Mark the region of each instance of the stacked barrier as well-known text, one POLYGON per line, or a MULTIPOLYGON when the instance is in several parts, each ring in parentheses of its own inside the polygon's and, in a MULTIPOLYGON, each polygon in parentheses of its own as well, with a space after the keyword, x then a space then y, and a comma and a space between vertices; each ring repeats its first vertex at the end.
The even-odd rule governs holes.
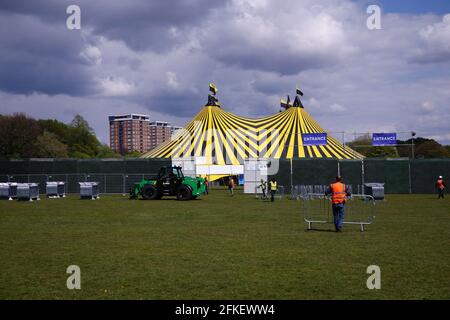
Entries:
POLYGON ((46 194, 48 198, 58 198, 65 197, 65 183, 61 181, 58 182, 54 181, 48 181, 50 182, 46 182, 46 194))
POLYGON ((80 187, 80 195, 81 199, 89 199, 94 200, 99 199, 99 183, 97 182, 81 182, 79 183, 80 187))
POLYGON ((17 195, 16 195, 18 200, 32 201, 36 200, 40 200, 39 195, 39 188, 38 184, 34 183, 21 183, 17 184, 17 195))

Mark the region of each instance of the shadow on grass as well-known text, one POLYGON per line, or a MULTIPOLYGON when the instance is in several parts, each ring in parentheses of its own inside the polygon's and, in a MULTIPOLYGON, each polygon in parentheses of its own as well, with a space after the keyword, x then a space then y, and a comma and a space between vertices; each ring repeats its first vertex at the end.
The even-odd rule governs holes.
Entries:
POLYGON ((311 232, 311 231, 315 232, 313 231, 318 232, 329 232, 336 233, 336 231, 332 229, 322 229, 312 228, 310 229, 306 229, 306 232, 311 232))

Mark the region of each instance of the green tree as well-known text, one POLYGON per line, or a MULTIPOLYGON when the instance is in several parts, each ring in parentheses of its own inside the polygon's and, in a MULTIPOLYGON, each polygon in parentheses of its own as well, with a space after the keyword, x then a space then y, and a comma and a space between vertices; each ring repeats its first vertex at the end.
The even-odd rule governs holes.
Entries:
POLYGON ((93 129, 92 129, 87 121, 81 115, 77 114, 72 121, 70 125, 75 128, 81 128, 87 131, 92 134, 95 134, 93 129))
POLYGON ((62 122, 52 119, 47 119, 43 120, 38 120, 38 123, 40 127, 44 130, 54 134, 58 137, 58 141, 59 140, 67 145, 69 142, 70 129, 72 129, 68 125, 62 122))
POLYGON ((450 157, 450 153, 447 147, 443 146, 436 141, 435 140, 421 137, 418 137, 413 140, 409 139, 405 141, 398 141, 399 146, 397 148, 400 156, 406 157, 412 157, 412 151, 411 144, 414 143, 414 158, 441 158, 450 157), (401 145, 405 144, 405 146, 401 145))
POLYGON ((0 156, 7 158, 28 158, 36 156, 37 150, 35 145, 36 137, 41 134, 41 130, 36 120, 26 117, 26 115, 22 113, 17 113, 12 116, 0 116, 0 156))
POLYGON ((49 158, 68 158, 68 148, 65 144, 58 140, 58 137, 53 133, 49 132, 45 130, 42 135, 38 136, 35 143, 37 150, 36 157, 49 158))
POLYGON ((430 140, 422 143, 417 147, 415 149, 415 157, 418 158, 443 158, 450 157, 450 154, 448 150, 440 144, 434 140, 430 140))
POLYGON ((141 156, 143 156, 141 155, 143 154, 138 151, 135 150, 131 152, 126 154, 125 155, 126 158, 137 158, 141 156))
POLYGON ((111 158, 120 157, 120 155, 112 151, 108 146, 101 143, 97 138, 94 131, 86 120, 81 115, 76 115, 69 125, 56 120, 37 120, 27 117, 23 114, 15 114, 12 116, 4 116, 0 115, 0 138, 0 157, 11 158, 49 157, 98 158, 111 158))
POLYGON ((93 129, 89 125, 87 121, 80 115, 76 115, 72 121, 69 127, 68 137, 69 153, 69 157, 96 157, 98 153, 101 144, 95 135, 93 129))
POLYGON ((118 158, 122 157, 120 154, 116 153, 108 146, 104 144, 102 144, 99 148, 97 153, 97 157, 100 158, 118 158))

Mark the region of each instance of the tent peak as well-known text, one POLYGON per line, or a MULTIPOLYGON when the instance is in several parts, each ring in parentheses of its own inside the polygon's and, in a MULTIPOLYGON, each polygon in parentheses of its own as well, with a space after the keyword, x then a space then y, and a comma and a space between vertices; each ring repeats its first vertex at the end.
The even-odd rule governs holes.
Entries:
POLYGON ((280 101, 280 107, 285 109, 286 110, 292 107, 295 107, 304 108, 299 96, 303 96, 303 92, 297 86, 296 89, 296 93, 295 98, 293 103, 292 105, 290 101, 290 97, 288 94, 286 100, 282 99, 280 101))
POLYGON ((210 95, 209 93, 208 96, 208 100, 206 105, 204 106, 214 106, 221 107, 220 103, 217 98, 216 95, 218 91, 218 90, 214 83, 210 83, 209 86, 210 95))

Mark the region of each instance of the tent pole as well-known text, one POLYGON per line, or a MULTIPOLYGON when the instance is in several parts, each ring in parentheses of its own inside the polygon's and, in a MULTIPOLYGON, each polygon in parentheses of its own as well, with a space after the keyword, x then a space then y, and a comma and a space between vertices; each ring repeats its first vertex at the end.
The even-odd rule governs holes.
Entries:
POLYGON ((293 195, 293 171, 292 156, 290 159, 290 176, 291 192, 291 199, 293 195))

